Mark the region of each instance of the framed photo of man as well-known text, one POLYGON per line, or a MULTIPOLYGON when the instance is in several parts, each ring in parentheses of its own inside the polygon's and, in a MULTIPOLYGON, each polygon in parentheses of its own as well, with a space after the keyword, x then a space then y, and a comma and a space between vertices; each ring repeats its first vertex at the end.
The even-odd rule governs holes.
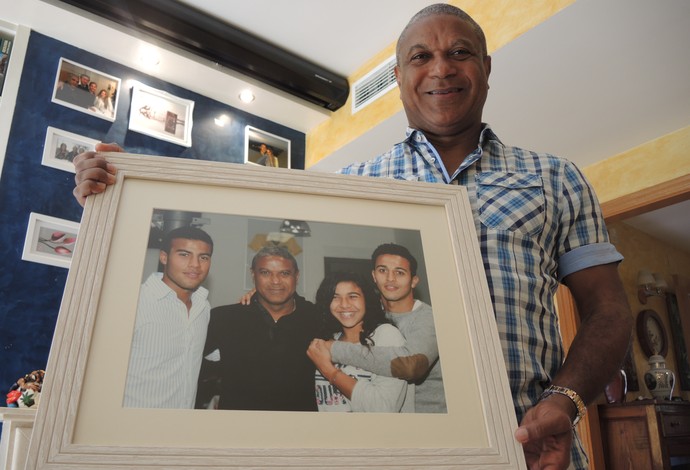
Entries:
POLYGON ((110 121, 115 121, 116 117, 121 79, 64 58, 60 58, 57 69, 52 98, 52 102, 110 121))
MULTIPOLYGON (((68 278, 47 370, 53 371, 46 379, 29 452, 28 467, 70 468, 97 463, 100 468, 176 466, 182 468, 269 468, 280 466, 327 468, 340 458, 357 468, 399 467, 525 469, 522 449, 512 436, 517 427, 503 359, 467 195, 462 187, 292 171, 269 172, 252 166, 171 158, 162 166, 158 157, 111 153, 107 158, 118 167, 117 182, 103 193, 88 199, 82 220, 80 240, 68 278), (147 263, 156 264, 155 252, 147 258, 154 214, 162 210, 189 214, 214 238, 211 266, 239 271, 232 283, 209 269, 207 286, 210 303, 236 303, 240 288, 226 294, 229 285, 243 287, 242 274, 254 235, 247 231, 248 221, 263 220, 278 228, 286 220, 307 222, 312 236, 299 240, 308 287, 303 294, 309 298, 325 272, 325 258, 366 258, 377 241, 391 239, 409 247, 425 264, 420 274, 428 279, 428 300, 433 307, 439 353, 443 360, 443 377, 447 411, 443 413, 335 413, 224 409, 218 411, 124 407, 123 402, 137 315, 138 298, 147 263), (359 247, 356 232, 367 241, 359 247)), ((293 263, 279 260, 276 268, 265 264, 254 266, 254 276, 285 277, 292 286, 300 282, 293 263)), ((210 251, 207 240, 200 250, 188 248, 189 253, 210 251)), ((170 259, 159 252, 157 260, 169 265, 170 259)))

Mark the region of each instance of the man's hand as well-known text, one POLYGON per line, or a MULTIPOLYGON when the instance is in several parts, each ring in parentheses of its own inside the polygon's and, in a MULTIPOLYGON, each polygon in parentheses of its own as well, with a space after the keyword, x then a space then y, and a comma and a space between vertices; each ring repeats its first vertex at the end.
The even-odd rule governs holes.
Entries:
POLYGON ((528 468, 532 470, 563 470, 568 468, 570 461, 570 455, 573 436, 571 425, 571 419, 576 411, 574 404, 568 397, 554 394, 541 401, 527 412, 515 434, 516 440, 522 444, 528 468))
POLYGON ((242 296, 239 300, 239 304, 246 306, 251 304, 251 299, 255 292, 256 292, 256 288, 252 288, 251 290, 244 294, 242 296))
MULTIPOLYGON (((576 337, 570 347, 565 362, 553 379, 552 384, 565 386, 576 391, 585 403, 591 402, 603 389, 615 371, 619 369, 629 344, 632 327, 632 317, 623 285, 617 272, 617 263, 611 263, 583 269, 569 275, 563 280, 573 295, 581 321, 576 337)), ((516 441, 522 443, 528 468, 544 470, 566 469, 568 465, 573 437, 571 423, 577 412, 575 405, 566 395, 552 394, 537 404, 527 412, 515 434, 516 441)))
POLYGON ((84 206, 86 199, 89 195, 96 194, 103 192, 107 186, 115 183, 115 176, 116 170, 115 166, 107 162, 103 156, 99 155, 99 152, 123 152, 123 148, 116 144, 97 143, 94 151, 85 152, 76 156, 73 162, 76 170, 75 181, 76 186, 73 191, 73 194, 79 204, 84 206))

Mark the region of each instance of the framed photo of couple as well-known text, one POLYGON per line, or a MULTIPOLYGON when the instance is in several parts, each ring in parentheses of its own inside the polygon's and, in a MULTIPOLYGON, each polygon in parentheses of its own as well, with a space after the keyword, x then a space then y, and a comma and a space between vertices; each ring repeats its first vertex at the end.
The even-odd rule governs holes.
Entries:
POLYGON ((291 142, 287 139, 248 125, 245 128, 245 149, 244 162, 250 164, 269 167, 291 168, 291 142))
POLYGON ((74 157, 86 151, 93 151, 98 140, 92 139, 56 128, 48 126, 46 133, 43 156, 42 157, 42 165, 73 173, 75 173, 73 161, 74 157))
MULTIPOLYGON (((118 168, 117 183, 100 195, 88 199, 81 225, 80 241, 72 261, 47 369, 51 372, 46 380, 29 451, 27 468, 71 468, 82 465, 105 469, 132 466, 139 468, 327 468, 337 462, 358 468, 479 468, 506 469, 525 468, 521 447, 512 437, 517 425, 468 199, 462 187, 294 171, 268 172, 255 166, 171 158, 162 166, 159 157, 113 154, 108 157, 118 168), (312 237, 299 240, 305 266, 314 255, 317 232, 328 229, 345 233, 331 241, 327 256, 338 263, 368 257, 375 246, 353 246, 351 233, 372 234, 387 230, 411 243, 421 255, 442 361, 447 413, 333 413, 127 408, 122 403, 140 286, 147 269, 147 252, 154 214, 167 210, 192 214, 209 230, 246 221, 226 252, 213 250, 213 265, 225 265, 246 266, 247 252, 256 235, 264 235, 285 220, 308 221, 312 237)), ((309 268, 303 295, 313 301, 312 289, 324 272, 309 268)), ((220 294, 228 284, 217 276, 207 288, 220 294)), ((208 297, 211 303, 236 303, 235 291, 226 299, 208 297)), ((234 284, 243 289, 242 271, 234 284)))

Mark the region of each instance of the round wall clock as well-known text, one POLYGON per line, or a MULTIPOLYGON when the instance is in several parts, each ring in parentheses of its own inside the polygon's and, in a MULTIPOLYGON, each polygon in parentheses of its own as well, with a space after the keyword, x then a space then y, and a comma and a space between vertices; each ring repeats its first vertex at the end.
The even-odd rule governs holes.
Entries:
POLYGON ((668 340, 661 318, 654 310, 648 309, 640 312, 637 317, 636 325, 638 340, 644 353, 649 357, 653 355, 660 355, 665 357, 668 351, 668 340))

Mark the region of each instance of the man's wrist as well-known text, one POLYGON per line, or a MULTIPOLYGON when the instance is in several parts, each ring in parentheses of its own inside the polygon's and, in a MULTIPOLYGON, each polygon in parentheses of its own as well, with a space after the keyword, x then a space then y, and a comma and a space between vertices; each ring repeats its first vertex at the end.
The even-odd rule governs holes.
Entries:
POLYGON ((572 421, 573 428, 587 412, 586 405, 577 392, 569 388, 555 385, 550 385, 541 395, 539 398, 539 402, 552 395, 556 394, 564 396, 570 399, 574 406, 576 411, 576 414, 572 421))

